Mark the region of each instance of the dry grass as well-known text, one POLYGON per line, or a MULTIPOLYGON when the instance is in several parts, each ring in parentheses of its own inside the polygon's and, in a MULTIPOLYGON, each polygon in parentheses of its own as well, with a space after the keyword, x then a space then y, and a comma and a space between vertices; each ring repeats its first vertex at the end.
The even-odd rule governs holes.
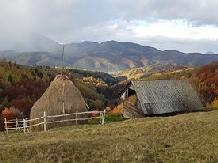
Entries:
POLYGON ((18 133, 9 133, 8 136, 5 132, 0 133, 0 162, 45 162, 72 162, 81 163, 85 162, 98 163, 125 163, 129 162, 136 163, 153 163, 151 162, 160 163, 164 162, 171 163, 187 163, 185 162, 213 163, 218 162, 218 110, 213 111, 197 113, 184 114, 171 117, 158 117, 152 118, 134 119, 121 122, 109 123, 103 126, 99 125, 92 125, 74 126, 55 129, 50 130, 46 133, 42 132, 26 133, 28 134, 18 133))

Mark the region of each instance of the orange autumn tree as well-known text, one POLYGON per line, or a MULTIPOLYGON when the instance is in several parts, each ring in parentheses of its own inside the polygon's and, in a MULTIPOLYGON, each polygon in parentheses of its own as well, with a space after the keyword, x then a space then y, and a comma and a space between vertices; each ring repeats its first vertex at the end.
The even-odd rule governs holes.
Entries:
POLYGON ((201 100, 204 104, 205 105, 214 101, 218 96, 218 60, 217 62, 213 62, 210 64, 199 67, 195 72, 193 79, 191 81, 193 85, 197 91, 201 99, 201 100))
POLYGON ((22 116, 22 114, 19 109, 18 109, 14 107, 6 107, 2 112, 2 117, 8 119, 21 118, 22 116))

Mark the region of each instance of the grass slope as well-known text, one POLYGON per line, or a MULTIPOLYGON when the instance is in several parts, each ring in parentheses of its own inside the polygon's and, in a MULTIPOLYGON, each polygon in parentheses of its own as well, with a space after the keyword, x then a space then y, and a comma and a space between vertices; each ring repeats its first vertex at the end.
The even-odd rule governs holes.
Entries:
POLYGON ((146 162, 150 163, 154 162, 159 163, 165 162, 170 163, 203 162, 218 162, 218 111, 213 111, 209 112, 205 112, 185 114, 169 117, 161 117, 137 119, 128 120, 121 122, 107 123, 103 126, 99 125, 94 125, 74 126, 61 128, 50 130, 46 133, 42 132, 30 133, 14 133, 10 132, 8 135, 4 132, 0 132, 0 162, 65 162, 80 163, 84 162, 103 163, 119 163, 134 162, 139 163, 146 162))

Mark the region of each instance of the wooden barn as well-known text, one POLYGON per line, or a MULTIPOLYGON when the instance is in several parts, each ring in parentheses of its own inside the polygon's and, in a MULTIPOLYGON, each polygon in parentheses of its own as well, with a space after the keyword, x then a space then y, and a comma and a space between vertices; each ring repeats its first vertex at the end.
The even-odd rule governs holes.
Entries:
POLYGON ((145 81, 139 80, 141 81, 131 81, 129 85, 124 89, 122 94, 120 95, 123 100, 123 116, 127 118, 132 118, 143 117, 147 115, 160 115, 164 114, 181 113, 202 110, 204 109, 202 104, 196 92, 188 81, 176 80, 163 80, 149 81, 145 81))

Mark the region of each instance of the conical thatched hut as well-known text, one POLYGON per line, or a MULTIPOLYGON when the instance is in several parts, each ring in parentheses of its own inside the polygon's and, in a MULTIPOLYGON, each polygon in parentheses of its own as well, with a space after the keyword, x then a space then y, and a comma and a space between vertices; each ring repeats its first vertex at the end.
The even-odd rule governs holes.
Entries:
MULTIPOLYGON (((87 111, 87 108, 84 100, 79 90, 75 86, 71 80, 66 76, 62 75, 58 75, 50 85, 39 100, 35 103, 31 110, 30 119, 33 119, 38 118, 43 116, 44 111, 45 111, 47 116, 57 115, 64 114, 69 114, 79 112, 83 112, 87 111)), ((75 120, 70 122, 54 123, 48 123, 47 126, 48 129, 56 127, 64 126, 68 125, 75 124, 75 120)), ((65 118, 66 120, 66 117, 60 117, 56 118, 47 118, 47 122, 59 121, 64 119, 65 118)), ((32 130, 41 130, 43 126, 42 125, 38 127, 31 127, 32 130)), ((88 121, 77 121, 77 123, 82 124, 86 123, 88 121)), ((40 121, 34 121, 36 122, 31 122, 31 126, 32 126, 40 121)), ((75 118, 75 115, 71 115, 73 116, 67 117, 67 119, 71 118, 75 118)), ((77 117, 86 117, 86 115, 80 115, 77 117)))

